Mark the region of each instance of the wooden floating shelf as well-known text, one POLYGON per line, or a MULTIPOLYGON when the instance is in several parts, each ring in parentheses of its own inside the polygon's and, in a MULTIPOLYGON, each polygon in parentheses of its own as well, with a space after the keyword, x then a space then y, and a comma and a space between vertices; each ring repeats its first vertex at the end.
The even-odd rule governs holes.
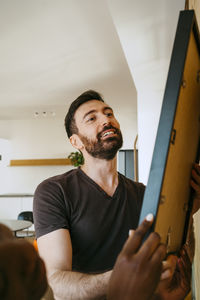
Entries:
POLYGON ((67 158, 58 158, 56 159, 34 159, 16 160, 11 160, 10 162, 10 166, 41 166, 58 165, 72 165, 71 160, 67 158))

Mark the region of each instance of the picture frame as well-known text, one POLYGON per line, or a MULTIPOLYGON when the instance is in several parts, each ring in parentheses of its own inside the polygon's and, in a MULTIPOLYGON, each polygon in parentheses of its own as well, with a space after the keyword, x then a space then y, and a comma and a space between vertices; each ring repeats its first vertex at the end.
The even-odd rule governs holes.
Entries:
POLYGON ((193 192, 190 186, 191 173, 194 162, 199 163, 200 147, 200 42, 199 33, 194 10, 186 10, 180 12, 167 80, 154 149, 147 186, 145 191, 139 223, 143 220, 148 213, 153 213, 155 218, 154 223, 148 235, 153 231, 158 232, 161 237, 161 241, 166 244, 168 253, 177 253, 185 241, 191 212, 193 192))

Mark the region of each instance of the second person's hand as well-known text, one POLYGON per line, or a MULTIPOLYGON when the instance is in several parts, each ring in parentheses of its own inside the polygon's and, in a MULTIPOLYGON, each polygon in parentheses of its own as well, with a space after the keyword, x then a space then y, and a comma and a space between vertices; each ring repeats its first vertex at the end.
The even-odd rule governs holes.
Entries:
POLYGON ((162 262, 166 255, 166 247, 160 243, 160 236, 156 233, 151 233, 144 243, 142 244, 143 239, 153 223, 153 215, 149 214, 146 218, 128 239, 117 259, 110 280, 108 291, 108 300, 125 300, 136 299, 149 300, 152 296, 160 280, 162 269, 162 262))

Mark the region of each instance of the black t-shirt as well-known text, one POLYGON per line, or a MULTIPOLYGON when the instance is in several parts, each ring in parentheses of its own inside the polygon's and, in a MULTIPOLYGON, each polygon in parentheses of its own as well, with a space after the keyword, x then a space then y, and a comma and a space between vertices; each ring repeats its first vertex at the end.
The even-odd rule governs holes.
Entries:
POLYGON ((44 181, 37 187, 34 198, 34 219, 36 234, 37 238, 43 235, 58 229, 65 228, 69 230, 71 238, 73 251, 72 264, 72 270, 88 273, 102 272, 112 268, 115 262, 117 256, 121 250, 124 243, 128 236, 129 230, 137 227, 144 193, 144 185, 140 183, 136 183, 119 174, 119 183, 113 196, 110 196, 98 185, 79 168, 57 176, 48 179, 44 181))

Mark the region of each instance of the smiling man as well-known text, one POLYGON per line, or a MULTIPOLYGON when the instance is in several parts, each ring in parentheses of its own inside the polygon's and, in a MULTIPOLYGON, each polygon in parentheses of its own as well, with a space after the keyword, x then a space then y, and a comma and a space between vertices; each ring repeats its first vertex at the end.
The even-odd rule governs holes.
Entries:
MULTIPOLYGON (((64 174, 47 179, 39 185, 35 193, 34 202, 34 219, 39 251, 46 264, 48 277, 56 299, 105 299, 111 273, 117 257, 127 239, 129 230, 137 227, 145 188, 143 184, 134 182, 117 172, 117 160, 116 155, 122 144, 122 136, 119 124, 114 115, 112 108, 106 104, 99 93, 89 90, 78 97, 71 105, 65 119, 65 127, 72 146, 81 151, 84 157, 84 165, 80 168, 74 169, 64 174)), ((163 279, 171 278, 176 263, 170 263, 165 263, 163 279)))
POLYGON ((78 128, 80 128, 76 135, 72 134, 70 137, 71 144, 76 147, 74 140, 79 137, 84 146, 86 152, 94 158, 104 159, 108 161, 113 159, 119 149, 122 145, 122 135, 117 121, 114 116, 113 110, 108 106, 102 102, 95 100, 93 100, 88 103, 83 104, 75 114, 76 123, 78 128))

